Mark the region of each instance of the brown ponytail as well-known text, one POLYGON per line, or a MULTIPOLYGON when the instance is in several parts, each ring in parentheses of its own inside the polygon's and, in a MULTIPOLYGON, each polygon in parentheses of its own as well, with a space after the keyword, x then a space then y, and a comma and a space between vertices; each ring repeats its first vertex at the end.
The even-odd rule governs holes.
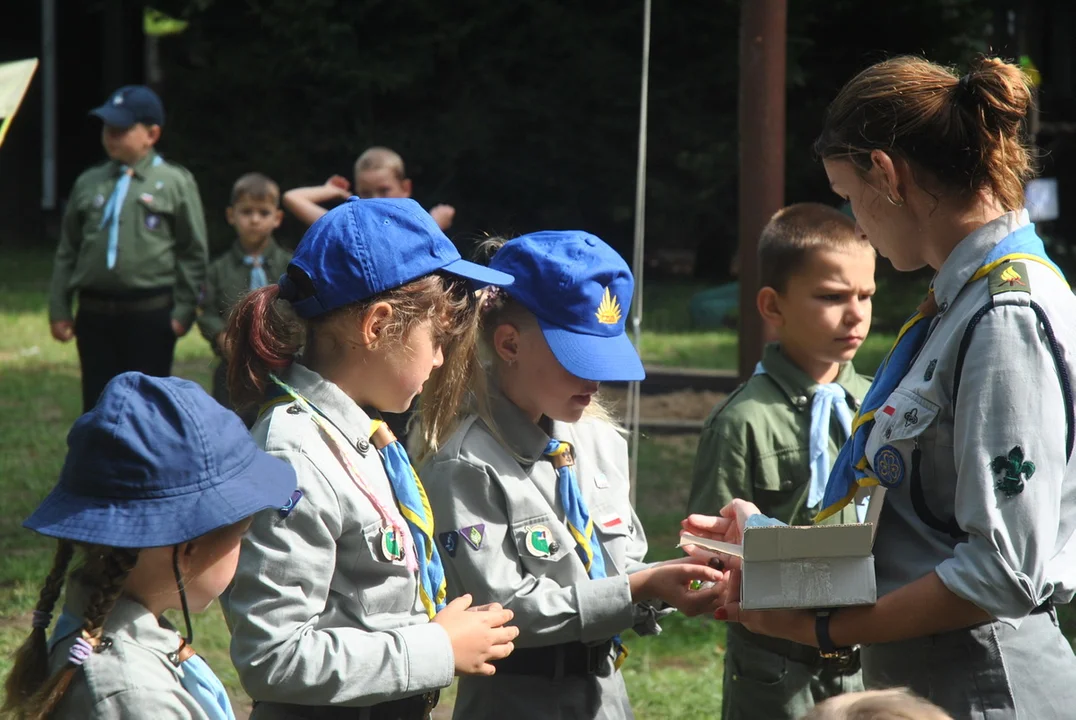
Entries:
POLYGON ((225 355, 228 359, 228 387, 232 401, 241 410, 259 404, 263 399, 270 373, 276 373, 288 367, 305 342, 307 326, 295 313, 287 302, 279 299, 279 285, 273 284, 255 290, 244 296, 232 310, 225 336, 225 355))
POLYGON ((1033 174, 1032 161, 1024 123, 1033 101, 1027 79, 1020 68, 996 58, 981 58, 973 64, 969 73, 961 77, 949 69, 918 57, 904 56, 885 61, 863 70, 844 86, 827 111, 824 128, 814 147, 823 159, 847 159, 864 171, 871 169, 870 151, 881 150, 901 157, 936 181, 940 191, 966 197, 983 190, 989 191, 1007 211, 1024 207, 1024 186, 1033 174))
MULTIPOLYGON (((47 672, 48 658, 45 629, 35 627, 27 641, 20 650, 6 685, 7 697, 3 712, 19 719, 45 720, 61 701, 80 666, 70 662, 50 677, 47 672)), ((84 550, 85 564, 76 572, 78 581, 91 591, 81 632, 82 638, 96 649, 102 644, 105 621, 122 593, 125 581, 137 562, 139 550, 88 545, 84 550)), ((37 607, 39 611, 51 613, 62 587, 74 547, 69 541, 61 541, 51 570, 41 593, 37 607)))

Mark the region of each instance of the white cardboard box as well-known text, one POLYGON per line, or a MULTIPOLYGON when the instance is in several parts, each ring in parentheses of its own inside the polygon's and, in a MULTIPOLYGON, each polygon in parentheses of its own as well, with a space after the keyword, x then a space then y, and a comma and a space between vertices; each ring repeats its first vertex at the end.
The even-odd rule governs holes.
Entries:
POLYGON ((681 544, 695 544, 710 550, 742 557, 741 608, 749 610, 780 609, 811 609, 873 604, 878 600, 872 544, 886 489, 879 486, 871 493, 870 506, 864 523, 847 525, 792 526, 774 525, 746 527, 742 546, 683 536, 681 544))

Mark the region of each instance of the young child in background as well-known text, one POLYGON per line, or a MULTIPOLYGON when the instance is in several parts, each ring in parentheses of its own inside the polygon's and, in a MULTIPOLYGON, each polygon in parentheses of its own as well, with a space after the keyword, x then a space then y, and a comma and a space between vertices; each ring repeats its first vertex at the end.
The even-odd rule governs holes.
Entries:
MULTIPOLYGON (((410 198, 412 193, 412 181, 407 177, 403 160, 399 154, 388 148, 376 146, 367 149, 357 159, 354 166, 354 194, 363 199, 378 198, 410 198)), ((283 198, 284 207, 306 225, 310 225, 327 211, 321 204, 347 199, 352 193, 350 183, 340 175, 334 175, 322 185, 297 188, 287 191, 283 198)), ((439 204, 428 211, 444 232, 451 227, 456 210, 450 205, 439 204)))
POLYGON ((514 612, 520 633, 514 655, 495 663, 496 676, 461 678, 453 717, 471 720, 573 718, 617 720, 633 717, 620 666, 627 654, 619 634, 632 628, 643 634, 656 633, 658 611, 671 605, 689 614, 712 611, 722 585, 706 590, 690 590, 691 581, 721 581, 720 572, 690 560, 646 565, 646 534, 630 503, 627 443, 594 397, 602 380, 642 380, 644 368, 623 328, 633 289, 632 273, 618 254, 596 236, 581 232, 541 232, 515 238, 495 252, 490 267, 516 277, 509 289, 488 291, 482 305, 481 334, 491 367, 472 369, 476 403, 461 420, 445 425, 438 397, 448 376, 432 379, 423 394, 421 417, 432 458, 423 468, 429 500, 435 514, 450 597, 470 593, 479 603, 500 603, 514 612))
POLYGON ((264 509, 284 507, 296 488, 293 468, 259 450, 238 418, 218 405, 195 383, 175 378, 160 379, 133 372, 120 375, 108 384, 94 409, 77 420, 68 437, 69 450, 58 484, 26 522, 28 528, 60 541, 33 615, 33 631, 18 652, 6 685, 5 717, 63 720, 113 720, 123 718, 188 718, 196 720, 235 719, 226 693, 217 677, 194 651, 189 612, 203 612, 233 578, 242 537, 251 516, 264 509), (182 611, 187 629, 184 638, 160 615, 169 609, 182 611), (45 635, 66 582, 66 597, 50 639, 45 635), (77 554, 80 562, 68 573, 77 554))
POLYGON ((82 377, 83 411, 91 409, 109 379, 123 372, 137 371, 156 376, 170 376, 176 340, 192 326, 207 264, 207 242, 203 208, 194 178, 184 167, 165 161, 155 150, 164 122, 164 108, 158 96, 146 86, 125 86, 90 113, 102 121, 102 143, 110 160, 81 173, 72 189, 63 218, 50 289, 49 316, 51 334, 62 343, 76 337, 82 377), (78 319, 72 317, 72 301, 78 295, 78 319))
POLYGON ((440 407, 447 416, 455 413, 465 389, 458 379, 472 364, 476 307, 473 284, 511 283, 511 276, 463 261, 429 215, 414 200, 352 198, 318 219, 305 235, 281 281, 247 294, 234 310, 229 326, 231 395, 241 406, 263 408, 252 434, 261 446, 297 469, 300 493, 286 512, 256 518, 244 542, 235 582, 221 601, 233 632, 231 654, 245 688, 256 703, 253 718, 426 718, 454 674, 491 673, 489 662, 509 655, 517 630, 506 625, 513 613, 496 606, 468 610, 469 598, 447 604, 440 556, 433 543, 434 523, 422 486, 404 450, 377 414, 406 408, 433 372, 445 375, 452 393, 440 407))
MULTIPOLYGON (((210 344, 219 360, 214 373, 212 389, 213 397, 226 407, 233 407, 228 395, 226 346, 224 334, 228 317, 232 308, 242 295, 276 281, 284 273, 292 254, 280 247, 272 236, 284 217, 279 207, 280 193, 278 185, 261 173, 248 173, 237 180, 232 189, 230 204, 226 211, 227 222, 235 229, 237 238, 231 249, 210 264, 202 294, 198 325, 202 334, 210 344)), ((249 427, 255 418, 249 412, 245 419, 249 427)))
MULTIPOLYGON (((699 442, 688 512, 714 515, 734 498, 750 499, 768 515, 789 524, 810 524, 821 500, 832 463, 850 431, 851 419, 871 382, 856 372, 851 361, 870 328, 876 254, 868 242, 856 235, 854 221, 837 210, 821 204, 805 203, 790 206, 776 213, 761 233, 758 252, 762 286, 757 298, 757 309, 779 339, 766 347, 757 374, 722 402, 707 418, 699 442)), ((738 624, 728 624, 722 716, 726 720, 757 718, 796 720, 819 701, 839 693, 863 689, 858 663, 842 668, 823 661, 816 648, 751 633, 738 624)), ((830 521, 852 523, 859 519, 851 506, 830 521)))

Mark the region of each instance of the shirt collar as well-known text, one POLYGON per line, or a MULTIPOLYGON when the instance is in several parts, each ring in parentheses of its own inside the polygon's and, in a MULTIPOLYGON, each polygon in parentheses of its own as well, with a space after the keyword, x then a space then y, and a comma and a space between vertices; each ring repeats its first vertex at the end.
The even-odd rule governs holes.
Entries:
MULTIPOLYGON (((181 646, 182 640, 177 632, 165 620, 156 618, 144 605, 122 594, 105 620, 104 635, 112 639, 128 641, 161 653, 167 656, 176 653, 181 646)), ((84 616, 85 610, 89 602, 90 590, 74 579, 68 586, 65 601, 65 612, 80 618, 84 616)))
MULTIPOLYGON (((151 149, 144 157, 135 162, 132 166, 135 175, 141 178, 145 176, 148 170, 152 167, 158 156, 155 150, 151 149)), ((117 173, 119 173, 122 163, 116 163, 117 173)))
POLYGON ((339 387, 298 362, 291 365, 283 374, 283 380, 300 393, 321 412, 344 436, 353 447, 366 446, 371 435, 371 417, 361 408, 339 387))
MULTIPOLYGON (((264 263, 274 263, 282 253, 282 248, 278 245, 273 237, 270 237, 261 254, 264 263)), ((238 238, 233 243, 231 251, 234 259, 241 263, 247 255, 242 246, 238 238)))
MULTIPOLYGON (((805 411, 809 409, 819 384, 789 359, 781 350, 779 343, 771 343, 765 347, 762 361, 765 371, 786 397, 791 405, 798 410, 805 411)), ((850 400, 849 404, 853 409, 857 409, 862 398, 858 397, 852 388, 854 381, 857 376, 854 366, 851 362, 841 364, 835 383, 841 386, 850 400)))
MULTIPOLYGON (((524 464, 532 465, 542 458, 551 438, 539 425, 535 423, 516 405, 499 390, 492 387, 489 394, 489 408, 495 428, 491 428, 495 436, 504 443, 512 454, 524 464)), ((553 421, 551 427, 554 436, 563 441, 570 441, 570 426, 565 423, 553 421)))
POLYGON ((951 306, 960 292, 981 265, 987 254, 1005 237, 1022 227, 1031 223, 1027 210, 1020 210, 1007 213, 979 228, 960 241, 938 271, 933 282, 934 294, 939 309, 942 313, 951 306))

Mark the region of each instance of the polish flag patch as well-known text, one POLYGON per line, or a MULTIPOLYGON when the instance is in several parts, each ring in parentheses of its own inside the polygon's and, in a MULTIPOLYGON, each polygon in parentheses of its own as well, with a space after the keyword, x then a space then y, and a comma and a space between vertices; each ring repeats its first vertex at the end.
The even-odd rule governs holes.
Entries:
POLYGON ((601 519, 600 524, 603 528, 609 529, 623 524, 622 518, 616 514, 610 514, 601 519))
POLYGON ((894 407, 887 404, 881 411, 887 415, 892 416, 897 412, 894 407))

